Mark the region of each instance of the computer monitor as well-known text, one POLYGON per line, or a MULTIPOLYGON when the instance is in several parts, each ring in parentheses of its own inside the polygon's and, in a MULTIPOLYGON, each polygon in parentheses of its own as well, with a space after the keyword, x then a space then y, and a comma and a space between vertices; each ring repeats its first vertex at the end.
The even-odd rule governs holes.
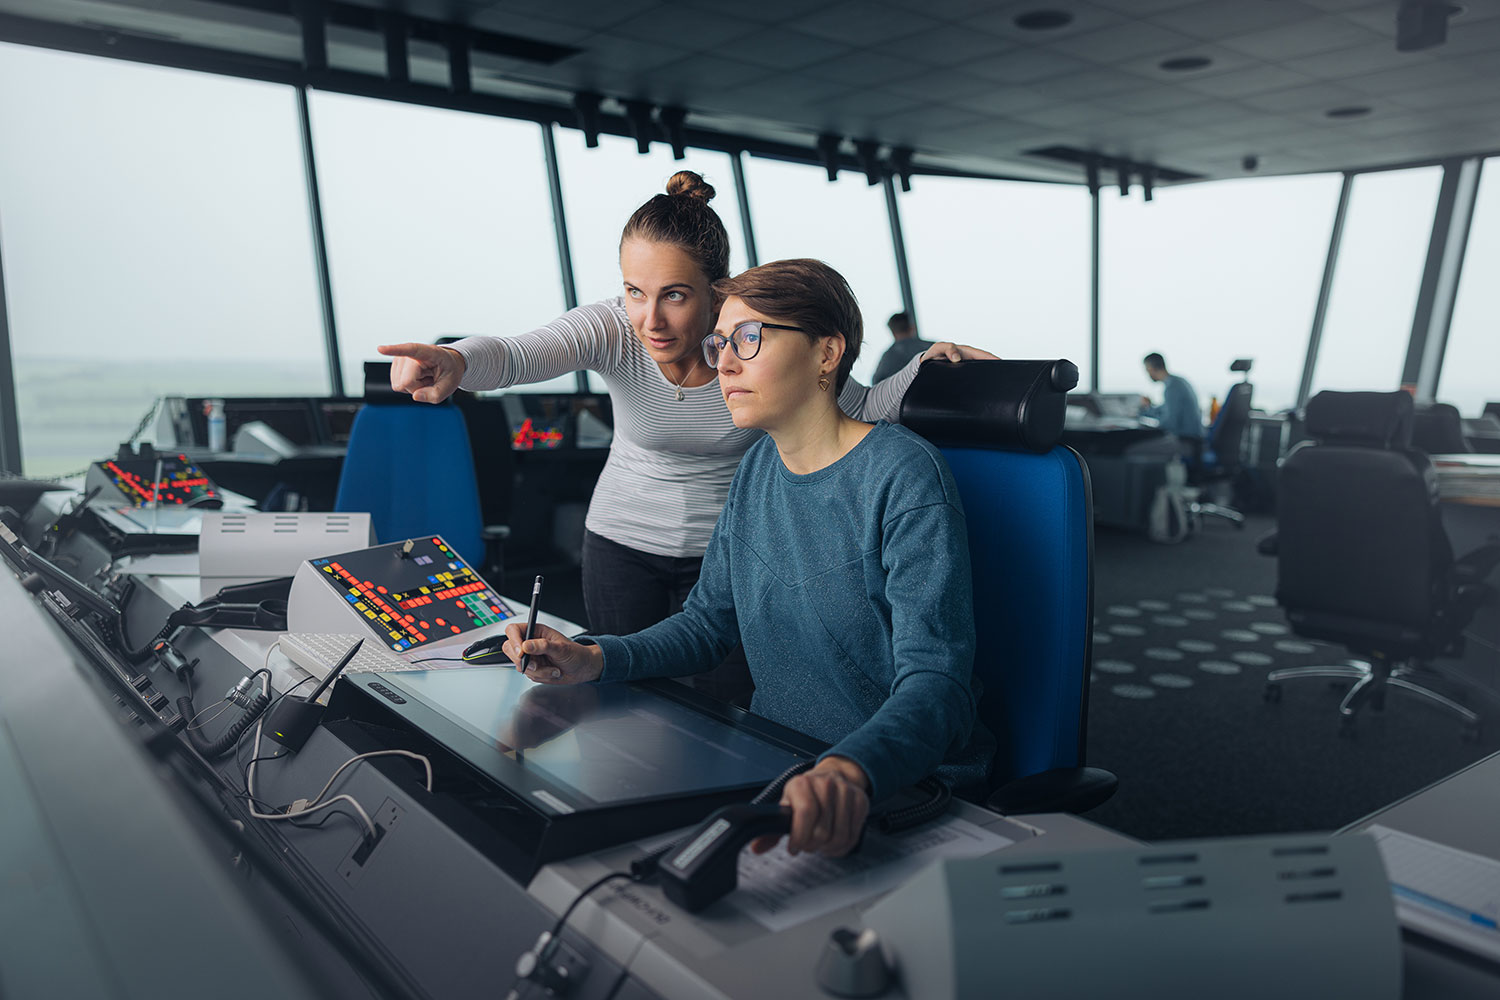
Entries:
POLYGON ((138 452, 123 446, 115 457, 94 463, 88 470, 84 487, 91 492, 98 490, 98 503, 103 506, 182 508, 215 508, 222 505, 222 496, 206 473, 182 453, 154 451, 149 445, 142 445, 138 452))
POLYGON ((308 397, 229 397, 189 397, 183 400, 187 420, 191 427, 192 440, 178 442, 184 446, 190 444, 203 447, 208 445, 207 419, 204 408, 209 399, 223 399, 227 442, 233 442, 238 428, 255 420, 265 423, 295 445, 306 446, 322 443, 323 438, 315 399, 308 397))
POLYGON ((547 450, 607 447, 612 439, 613 416, 611 402, 607 394, 589 393, 518 393, 506 393, 501 399, 511 435, 511 445, 514 450, 547 450))

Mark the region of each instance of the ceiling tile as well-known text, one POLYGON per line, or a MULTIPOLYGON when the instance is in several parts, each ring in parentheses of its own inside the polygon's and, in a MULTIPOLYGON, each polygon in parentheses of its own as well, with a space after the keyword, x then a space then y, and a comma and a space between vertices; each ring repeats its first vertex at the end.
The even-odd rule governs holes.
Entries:
POLYGON ((575 43, 582 51, 558 62, 557 66, 595 66, 618 70, 642 71, 657 68, 682 59, 690 50, 600 33, 575 43))
POLYGON ((656 8, 662 8, 658 15, 671 24, 672 14, 657 0, 568 0, 563 17, 559 5, 553 0, 506 0, 503 10, 542 19, 585 24, 597 31, 607 28, 656 8))
POLYGON ((1149 19, 1151 23, 1201 39, 1214 40, 1268 29, 1317 16, 1320 11, 1289 0, 1273 2, 1222 2, 1211 0, 1154 14, 1149 19))
POLYGON ((1134 17, 1148 16, 1176 7, 1187 6, 1192 0, 1091 0, 1096 5, 1134 17))
POLYGON ((770 28, 745 36, 738 40, 715 49, 715 53, 771 67, 786 69, 800 68, 853 51, 849 48, 828 40, 778 28, 770 28))
POLYGON ((1222 101, 1211 101, 1182 108, 1167 110, 1153 115, 1154 119, 1172 127, 1197 129, 1211 126, 1217 128, 1222 125, 1243 120, 1249 112, 1241 106, 1222 101))
POLYGON ((1180 84, 1182 88, 1202 94, 1231 98, 1313 83, 1317 78, 1272 64, 1263 64, 1240 70, 1182 80, 1180 84))
POLYGON ((881 87, 894 93, 919 99, 950 103, 956 100, 994 91, 998 85, 992 81, 956 71, 948 71, 941 73, 921 74, 905 80, 882 83, 881 87))
POLYGON ((1090 64, 1062 55, 1041 49, 1018 49, 1011 52, 963 63, 959 68, 968 73, 1003 83, 1029 83, 1053 78, 1088 69, 1090 64))
POLYGON ((724 46, 764 29, 760 23, 716 12, 707 12, 695 17, 664 16, 676 8, 662 8, 628 20, 610 29, 611 34, 651 42, 662 42, 675 47, 698 50, 724 46))
POLYGON ((848 86, 873 87, 889 81, 895 81, 923 74, 922 67, 894 60, 888 55, 868 50, 856 50, 845 54, 818 61, 805 67, 802 72, 810 76, 837 81, 848 86))
POLYGON ((867 46, 937 27, 940 22, 904 8, 864 2, 845 2, 790 21, 789 26, 803 32, 855 46, 867 46))
POLYGON ((943 25, 874 46, 875 50, 886 53, 893 59, 900 60, 909 59, 944 68, 972 59, 1001 53, 1015 48, 1014 44, 990 34, 951 24, 943 25))
POLYGON ((1014 120, 1041 126, 1055 128, 1071 128, 1086 125, 1091 125, 1117 116, 1119 112, 1094 105, 1082 104, 1069 104, 1015 113, 1011 116, 1014 120))
POLYGON ((1369 104, 1369 95, 1330 83, 1320 83, 1262 94, 1252 95, 1242 98, 1242 103, 1259 110, 1274 112, 1291 112, 1309 109, 1320 114, 1324 111, 1337 107, 1369 104))
MULTIPOLYGON (((691 17, 694 10, 726 12, 736 16, 763 22, 778 22, 806 14, 821 7, 831 7, 836 0, 758 0, 754 3, 745 3, 740 0, 683 0, 680 4, 673 5, 678 17, 691 17)), ((550 5, 556 8, 572 9, 572 0, 567 0, 563 3, 552 0, 550 5)))
POLYGON ((1457 63, 1432 62, 1403 69, 1343 78, 1339 83, 1356 91, 1372 95, 1397 94, 1427 89, 1439 86, 1474 82, 1475 78, 1467 66, 1457 63))
POLYGON ((993 115, 1003 115, 1014 112, 1056 105, 1060 103, 1055 96, 1037 88, 1017 87, 995 88, 987 92, 967 97, 956 98, 946 103, 965 109, 993 115))
POLYGON ((1046 81, 1042 86, 1046 92, 1059 100, 1087 98, 1128 90, 1137 90, 1143 87, 1144 81, 1137 75, 1102 67, 1092 67, 1086 71, 1070 74, 1068 76, 1046 81))
POLYGON ((1405 67, 1437 60, 1438 56, 1433 52, 1415 53, 1399 53, 1389 40, 1380 40, 1333 51, 1292 58, 1278 59, 1279 64, 1291 70, 1319 78, 1330 79, 1405 67))
POLYGON ((974 124, 982 120, 982 116, 973 112, 937 105, 920 105, 914 108, 883 117, 881 123, 883 137, 893 141, 911 142, 920 141, 924 138, 974 124))
POLYGON ((994 0, 887 0, 893 5, 918 11, 926 16, 956 21, 963 19, 994 7, 994 0))
POLYGON ((1152 113, 1185 107, 1201 102, 1201 95, 1178 88, 1150 85, 1138 89, 1122 91, 1100 96, 1097 100, 1098 104, 1134 114, 1143 113, 1152 113))
POLYGON ((1381 35, 1339 17, 1325 15, 1300 21, 1270 29, 1218 40, 1220 45, 1254 57, 1274 61, 1336 50, 1379 40, 1381 35))
POLYGON ((1236 71, 1260 65, 1255 59, 1244 54, 1201 41, 1192 47, 1135 58, 1118 64, 1118 68, 1168 86, 1176 86, 1183 82, 1236 71), (1204 57, 1211 60, 1210 65, 1200 69, 1185 71, 1162 70, 1161 63, 1167 60, 1184 57, 1204 57))
POLYGON ((983 13, 965 19, 964 23, 967 28, 980 30, 1019 43, 1045 45, 1073 36, 1120 24, 1125 19, 1118 13, 1090 3, 1057 3, 1050 0, 1028 0, 1001 4, 990 4, 983 13), (1015 18, 1020 14, 1040 9, 1060 9, 1073 15, 1073 22, 1055 29, 1039 30, 1021 28, 1015 24, 1015 18))
POLYGON ((825 112, 830 111, 866 116, 884 116, 897 113, 918 106, 919 101, 872 89, 859 89, 811 102, 808 106, 825 112))
POLYGON ((1194 38, 1147 22, 1135 21, 1059 40, 1048 46, 1061 52, 1098 63, 1114 64, 1139 56, 1192 46, 1197 43, 1194 38))

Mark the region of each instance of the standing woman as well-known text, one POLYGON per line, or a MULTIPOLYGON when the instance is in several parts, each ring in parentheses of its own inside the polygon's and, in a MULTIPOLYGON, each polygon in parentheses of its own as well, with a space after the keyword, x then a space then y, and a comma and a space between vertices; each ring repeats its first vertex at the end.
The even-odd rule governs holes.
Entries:
MULTIPOLYGON (((712 284, 729 276, 729 239, 721 220, 708 204, 715 192, 696 172, 680 171, 669 179, 666 194, 657 194, 635 211, 623 230, 619 249, 624 296, 574 308, 554 322, 529 333, 507 337, 476 336, 442 347, 412 343, 379 347, 380 353, 393 357, 392 386, 420 401, 438 403, 457 389, 489 390, 542 381, 581 369, 598 372, 611 395, 615 424, 611 450, 588 507, 581 581, 591 631, 627 635, 677 613, 698 578, 704 553, 742 455, 762 434, 758 429, 736 427, 699 345, 717 320, 712 284)), ((928 357, 991 357, 986 353, 945 343, 933 347, 872 389, 850 380, 837 395, 842 411, 860 420, 894 420, 919 364, 928 357)), ((696 678, 693 685, 714 697, 744 703, 751 690, 744 664, 731 661, 723 669, 696 678)))

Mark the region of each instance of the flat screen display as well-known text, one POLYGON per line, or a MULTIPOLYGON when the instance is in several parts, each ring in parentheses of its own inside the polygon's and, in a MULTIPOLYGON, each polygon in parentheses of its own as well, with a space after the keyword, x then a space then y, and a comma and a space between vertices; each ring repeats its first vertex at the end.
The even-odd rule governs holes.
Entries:
POLYGON ((96 473, 90 482, 97 482, 101 475, 123 496, 127 504, 134 507, 157 506, 197 506, 218 508, 223 502, 209 477, 182 454, 161 454, 148 458, 121 458, 109 459, 95 464, 96 473))
POLYGON ((514 617, 515 611, 494 592, 487 582, 438 536, 376 546, 362 550, 310 560, 310 565, 340 594, 388 649, 399 652, 437 643, 514 617))
POLYGON ((564 805, 582 800, 605 806, 636 800, 695 795, 768 783, 801 758, 788 750, 646 690, 626 684, 539 685, 504 667, 468 667, 382 674, 378 681, 433 711, 474 741, 468 752, 448 739, 449 747, 487 770, 497 754, 521 769, 538 774, 565 793, 564 805))

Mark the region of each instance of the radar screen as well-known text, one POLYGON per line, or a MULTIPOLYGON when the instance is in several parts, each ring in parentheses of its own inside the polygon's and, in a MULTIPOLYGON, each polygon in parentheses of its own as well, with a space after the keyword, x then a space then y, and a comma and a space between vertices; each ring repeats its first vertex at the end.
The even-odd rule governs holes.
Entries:
POLYGON ((119 493, 112 503, 137 507, 159 506, 168 507, 174 506, 216 508, 222 505, 222 498, 213 483, 203 471, 181 454, 161 453, 144 457, 122 456, 96 463, 91 467, 87 480, 87 486, 108 485, 119 493))
POLYGON ((467 563, 438 536, 377 546, 349 553, 310 560, 309 564, 345 599, 388 648, 397 652, 416 648, 512 618, 515 613, 467 563))

